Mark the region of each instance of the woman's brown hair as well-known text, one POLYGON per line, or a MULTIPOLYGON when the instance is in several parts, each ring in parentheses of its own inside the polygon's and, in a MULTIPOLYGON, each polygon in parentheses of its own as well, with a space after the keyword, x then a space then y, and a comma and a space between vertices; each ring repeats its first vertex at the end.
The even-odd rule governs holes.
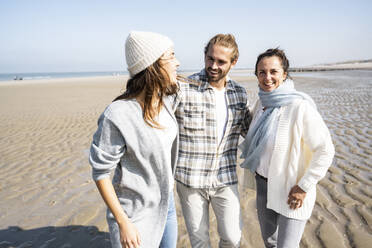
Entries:
POLYGON ((283 71, 285 72, 288 78, 292 78, 289 75, 289 62, 284 52, 284 50, 282 50, 277 47, 278 48, 274 48, 268 49, 263 53, 260 54, 257 59, 255 67, 255 74, 257 77, 258 73, 257 68, 259 63, 263 58, 267 57, 271 57, 276 56, 280 59, 283 71))
POLYGON ((123 94, 115 98, 114 101, 127 99, 131 99, 137 97, 143 90, 145 95, 143 105, 143 117, 145 122, 150 126, 158 129, 162 128, 155 118, 159 113, 163 104, 163 97, 177 93, 178 88, 177 84, 171 82, 168 74, 162 66, 161 58, 155 62, 144 70, 138 73, 131 78, 127 81, 126 90, 123 94))

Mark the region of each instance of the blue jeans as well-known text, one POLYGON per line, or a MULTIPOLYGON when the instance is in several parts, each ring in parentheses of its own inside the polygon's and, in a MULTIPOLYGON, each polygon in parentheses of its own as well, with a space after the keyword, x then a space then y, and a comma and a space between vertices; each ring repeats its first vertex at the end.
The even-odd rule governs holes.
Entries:
POLYGON ((165 228, 161 242, 159 247, 162 248, 176 248, 177 242, 178 231, 177 226, 177 218, 175 205, 173 192, 171 192, 169 197, 168 214, 165 228))

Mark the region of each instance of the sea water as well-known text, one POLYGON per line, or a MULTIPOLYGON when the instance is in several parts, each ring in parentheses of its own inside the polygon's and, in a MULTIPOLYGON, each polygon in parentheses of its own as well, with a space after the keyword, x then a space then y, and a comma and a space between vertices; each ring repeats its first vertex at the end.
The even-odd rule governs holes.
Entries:
POLYGON ((120 75, 128 75, 128 72, 124 71, 104 71, 100 72, 53 72, 31 73, 12 73, 0 74, 0 81, 19 80, 35 80, 42 79, 63 78, 85 77, 105 76, 120 75))

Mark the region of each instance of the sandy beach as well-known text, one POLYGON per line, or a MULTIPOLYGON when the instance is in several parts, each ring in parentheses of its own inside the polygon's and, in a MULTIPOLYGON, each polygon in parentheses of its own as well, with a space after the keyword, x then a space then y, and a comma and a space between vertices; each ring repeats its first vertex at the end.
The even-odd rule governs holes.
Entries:
MULTIPOLYGON (((106 208, 92 179, 88 156, 92 136, 97 127, 97 119, 104 109, 125 88, 126 76, 109 76, 105 77, 33 80, 0 82, 0 247, 110 247, 108 230, 105 218, 106 208)), ((318 185, 317 201, 311 218, 307 224, 301 243, 301 247, 371 247, 372 237, 372 71, 367 70, 359 71, 355 70, 293 74, 296 88, 307 93, 313 97, 319 110, 331 132, 336 149, 336 155, 333 163, 326 176, 318 185)), ((255 207, 255 192, 240 186, 241 202, 244 219, 244 223, 241 247, 263 247, 255 207)), ((256 78, 240 73, 230 76, 246 87, 252 105, 257 93, 256 78)), ((176 196, 176 203, 179 225, 178 247, 190 247, 178 199, 176 196)), ((218 239, 215 218, 211 215, 211 229, 212 247, 218 247, 218 239)), ((243 176, 240 168, 239 177, 243 176)))

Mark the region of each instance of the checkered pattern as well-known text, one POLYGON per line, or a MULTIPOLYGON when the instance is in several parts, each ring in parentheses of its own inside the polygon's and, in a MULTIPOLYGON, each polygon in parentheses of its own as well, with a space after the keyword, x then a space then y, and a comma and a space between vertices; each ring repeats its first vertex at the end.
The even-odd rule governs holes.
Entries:
POLYGON ((178 162, 175 175, 176 180, 189 187, 196 188, 211 188, 235 184, 237 183, 236 167, 238 142, 240 134, 245 138, 251 119, 248 107, 246 89, 229 79, 226 86, 226 90, 228 109, 228 119, 225 133, 220 145, 218 145, 217 132, 217 126, 215 110, 215 97, 213 89, 207 81, 205 69, 189 77, 192 79, 200 82, 200 84, 195 84, 179 82, 180 90, 176 101, 177 107, 175 112, 179 125, 180 137, 180 141, 178 162))

